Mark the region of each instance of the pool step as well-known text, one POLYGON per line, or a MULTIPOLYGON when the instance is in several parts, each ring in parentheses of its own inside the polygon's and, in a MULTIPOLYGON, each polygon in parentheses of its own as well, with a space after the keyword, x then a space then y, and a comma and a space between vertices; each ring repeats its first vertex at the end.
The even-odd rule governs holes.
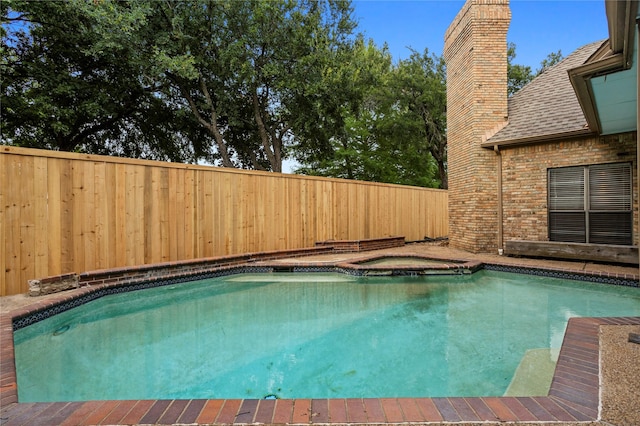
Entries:
POLYGON ((553 377, 558 356, 559 349, 542 348, 540 349, 533 349, 526 351, 504 395, 505 396, 547 396, 553 377))

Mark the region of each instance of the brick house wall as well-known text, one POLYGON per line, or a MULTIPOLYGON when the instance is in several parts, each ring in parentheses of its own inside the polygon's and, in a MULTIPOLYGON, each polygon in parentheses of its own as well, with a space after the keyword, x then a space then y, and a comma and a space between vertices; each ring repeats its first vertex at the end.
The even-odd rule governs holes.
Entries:
POLYGON ((451 246, 474 252, 488 252, 497 250, 497 205, 497 166, 498 157, 493 151, 479 147, 486 133, 505 123, 507 115, 507 43, 506 39, 511 17, 508 0, 468 0, 445 33, 444 57, 447 64, 447 126, 448 150, 450 241, 451 246))
POLYGON ((547 172, 549 168, 624 162, 632 163, 633 174, 634 214, 634 244, 638 244, 638 200, 636 150, 636 131, 617 135, 592 137, 502 149, 503 168, 503 233, 505 241, 514 240, 548 241, 547 182, 547 172))

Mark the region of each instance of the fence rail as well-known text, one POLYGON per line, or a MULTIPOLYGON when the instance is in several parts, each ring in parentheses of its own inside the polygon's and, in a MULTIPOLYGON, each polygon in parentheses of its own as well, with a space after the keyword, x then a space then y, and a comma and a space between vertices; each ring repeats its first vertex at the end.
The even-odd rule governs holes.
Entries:
POLYGON ((376 238, 399 235, 411 240, 448 235, 447 191, 441 190, 323 178, 69 153, 2 146, 0 152, 0 296, 28 292, 27 280, 64 273, 253 252, 310 247, 317 241, 376 238))

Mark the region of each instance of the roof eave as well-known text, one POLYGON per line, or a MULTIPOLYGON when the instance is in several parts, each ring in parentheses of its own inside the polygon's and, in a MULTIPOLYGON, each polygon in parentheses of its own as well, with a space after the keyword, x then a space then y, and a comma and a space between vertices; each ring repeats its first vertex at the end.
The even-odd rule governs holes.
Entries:
POLYGON ((629 69, 632 65, 632 61, 635 26, 638 8, 638 0, 632 0, 623 1, 615 0, 606 0, 605 4, 609 33, 609 42, 611 49, 614 53, 623 53, 624 57, 624 69, 629 69))
POLYGON ((515 139, 499 141, 491 141, 490 139, 480 145, 482 148, 493 149, 498 149, 543 143, 569 139, 587 136, 594 136, 598 134, 587 127, 585 129, 559 133, 533 136, 515 139))
POLYGON ((618 53, 597 61, 587 63, 578 67, 568 70, 569 77, 586 120, 591 131, 600 133, 602 129, 597 111, 590 81, 591 78, 600 75, 607 74, 624 69, 625 59, 623 53, 618 53))
POLYGON ((635 28, 638 9, 638 0, 606 0, 605 5, 609 29, 609 36, 608 49, 601 50, 584 64, 578 67, 568 70, 570 80, 573 87, 590 129, 594 132, 601 133, 602 129, 591 86, 590 79, 594 77, 628 69, 632 66, 633 48, 635 37, 635 28))

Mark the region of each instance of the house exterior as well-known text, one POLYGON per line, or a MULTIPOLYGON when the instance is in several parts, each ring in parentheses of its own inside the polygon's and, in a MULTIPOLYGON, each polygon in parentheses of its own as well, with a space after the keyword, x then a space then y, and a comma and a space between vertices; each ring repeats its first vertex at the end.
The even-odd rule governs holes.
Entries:
MULTIPOLYGON (((638 263, 638 114, 637 1, 605 1, 610 38, 583 46, 546 71, 511 97, 507 97, 507 34, 511 16, 508 0, 468 0, 445 33, 444 57, 447 63, 447 101, 450 245, 473 252, 503 252, 508 254, 638 263)), ((579 2, 575 13, 579 17, 579 2)))

